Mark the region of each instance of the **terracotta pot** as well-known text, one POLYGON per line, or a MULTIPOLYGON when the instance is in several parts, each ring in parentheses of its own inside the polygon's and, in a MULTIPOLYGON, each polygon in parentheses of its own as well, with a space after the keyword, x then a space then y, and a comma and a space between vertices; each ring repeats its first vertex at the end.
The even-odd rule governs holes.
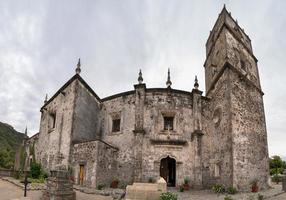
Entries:
POLYGON ((119 181, 115 180, 111 182, 110 187, 113 188, 118 188, 119 181))
POLYGON ((69 176, 69 180, 72 182, 75 182, 75 180, 74 176, 69 176))
POLYGON ((251 190, 253 193, 257 193, 259 188, 258 187, 257 185, 253 185, 251 189, 251 190))
POLYGON ((188 191, 190 188, 189 184, 183 184, 183 187, 184 191, 188 191))

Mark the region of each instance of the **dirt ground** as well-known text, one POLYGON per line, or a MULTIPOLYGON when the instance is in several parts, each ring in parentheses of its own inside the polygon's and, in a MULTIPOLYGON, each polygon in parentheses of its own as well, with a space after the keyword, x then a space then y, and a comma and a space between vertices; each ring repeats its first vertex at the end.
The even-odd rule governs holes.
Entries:
MULTIPOLYGON (((41 191, 27 191, 27 198, 25 198, 23 197, 24 191, 18 187, 11 183, 4 181, 0 179, 0 200, 40 200, 42 193, 41 191)), ((112 200, 112 198, 110 197, 100 196, 96 195, 86 194, 76 191, 77 200, 112 200)))

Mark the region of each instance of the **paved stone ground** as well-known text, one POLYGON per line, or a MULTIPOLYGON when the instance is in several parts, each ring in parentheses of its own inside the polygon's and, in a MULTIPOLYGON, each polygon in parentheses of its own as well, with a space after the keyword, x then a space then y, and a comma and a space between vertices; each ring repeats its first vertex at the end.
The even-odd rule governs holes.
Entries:
MULTIPOLYGON (((177 192, 179 191, 173 188, 168 188, 168 191, 178 194, 178 200, 224 200, 225 195, 218 195, 209 190, 201 190, 186 192, 177 192)), ((275 200, 286 200, 286 193, 282 191, 282 185, 273 184, 270 189, 263 191, 262 190, 259 194, 264 195, 264 199, 275 200)), ((230 196, 235 200, 257 200, 258 193, 239 193, 234 195, 228 195, 230 196)))
MULTIPOLYGON (((40 199, 42 192, 38 190, 36 191, 28 191, 27 196, 29 197, 25 198, 23 196, 24 193, 22 189, 17 186, 12 184, 12 183, 7 182, 0 179, 0 200, 40 200, 40 199)), ((76 192, 77 200, 112 200, 112 198, 110 197, 101 196, 95 195, 85 194, 81 192, 77 191, 76 192)))

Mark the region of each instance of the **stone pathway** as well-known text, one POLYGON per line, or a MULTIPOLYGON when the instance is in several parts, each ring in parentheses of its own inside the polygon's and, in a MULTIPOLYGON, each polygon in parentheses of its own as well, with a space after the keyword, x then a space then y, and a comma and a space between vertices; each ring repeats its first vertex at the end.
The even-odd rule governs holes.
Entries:
MULTIPOLYGON (((0 179, 0 200, 40 200, 41 194, 42 196, 42 191, 38 190, 31 190, 27 192, 27 196, 29 197, 24 198, 23 195, 24 194, 23 190, 19 187, 11 183, 0 179)), ((77 200, 111 200, 113 199, 109 196, 102 196, 91 194, 87 194, 77 191, 76 192, 77 200)))
MULTIPOLYGON (((218 195, 209 190, 199 190, 187 192, 180 192, 177 190, 173 188, 169 188, 168 191, 178 194, 178 200, 224 200, 225 195, 218 195)), ((275 200, 286 200, 286 193, 282 191, 282 187, 280 183, 279 185, 273 184, 270 189, 263 191, 258 194, 264 195, 264 199, 275 200)), ((233 200, 257 200, 258 193, 239 193, 234 195, 228 195, 231 196, 233 200)))

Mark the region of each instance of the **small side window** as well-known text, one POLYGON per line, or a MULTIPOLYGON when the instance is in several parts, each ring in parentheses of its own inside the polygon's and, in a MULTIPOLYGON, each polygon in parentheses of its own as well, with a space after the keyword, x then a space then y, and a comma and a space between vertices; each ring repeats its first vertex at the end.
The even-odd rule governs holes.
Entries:
POLYGON ((112 122, 112 132, 119 132, 120 130, 120 121, 122 120, 118 119, 113 119, 112 122))
POLYGON ((241 60, 240 59, 241 69, 245 71, 246 71, 246 65, 245 61, 241 60))
POLYGON ((56 124, 56 113, 50 113, 49 116, 49 130, 51 130, 55 128, 56 124))

